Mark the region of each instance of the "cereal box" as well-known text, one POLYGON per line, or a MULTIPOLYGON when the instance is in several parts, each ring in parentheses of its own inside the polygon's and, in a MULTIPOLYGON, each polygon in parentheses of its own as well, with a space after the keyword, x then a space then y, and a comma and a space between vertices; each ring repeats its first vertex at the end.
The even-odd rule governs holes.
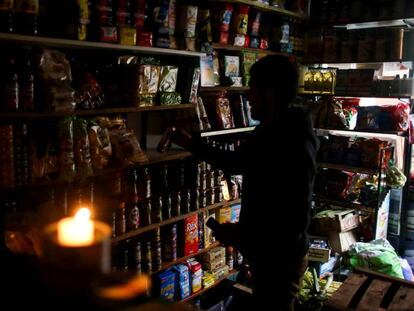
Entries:
POLYGON ((184 234, 185 238, 184 249, 184 256, 187 256, 195 253, 198 252, 199 248, 198 239, 198 216, 199 215, 195 214, 194 215, 187 217, 184 221, 184 234))
POLYGON ((174 266, 174 270, 176 275, 175 282, 175 296, 177 300, 181 300, 186 298, 191 294, 189 270, 187 266, 183 264, 178 264, 180 265, 174 266))

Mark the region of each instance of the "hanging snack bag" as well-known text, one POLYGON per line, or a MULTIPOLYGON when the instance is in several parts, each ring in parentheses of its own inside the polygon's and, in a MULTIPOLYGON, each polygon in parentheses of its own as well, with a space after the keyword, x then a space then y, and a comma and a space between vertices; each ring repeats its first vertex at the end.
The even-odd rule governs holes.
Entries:
POLYGON ((250 7, 247 5, 239 5, 234 20, 234 32, 238 34, 245 35, 247 34, 248 27, 248 23, 249 11, 250 7))
POLYGON ((227 97, 225 92, 223 92, 217 97, 216 102, 216 110, 217 122, 220 128, 223 129, 233 128, 234 126, 233 116, 231 111, 229 99, 227 97))
POLYGON ((177 79, 178 73, 178 67, 174 66, 162 66, 161 69, 161 75, 159 85, 159 91, 162 92, 175 92, 176 90, 177 79))
POLYGON ((233 5, 231 4, 224 4, 223 8, 220 13, 219 18, 219 31, 224 32, 229 32, 230 28, 230 25, 233 13, 233 5))
POLYGON ((107 166, 108 166, 110 158, 112 154, 112 149, 108 130, 104 124, 108 124, 109 120, 106 118, 101 118, 99 125, 96 123, 89 128, 89 134, 90 148, 93 170, 99 170, 107 166))

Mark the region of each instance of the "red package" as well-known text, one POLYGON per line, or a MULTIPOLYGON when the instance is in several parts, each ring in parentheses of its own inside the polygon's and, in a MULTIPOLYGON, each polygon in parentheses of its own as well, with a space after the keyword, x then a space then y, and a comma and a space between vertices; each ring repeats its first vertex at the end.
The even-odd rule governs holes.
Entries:
POLYGON ((219 41, 220 44, 228 44, 229 38, 229 33, 227 32, 220 32, 219 41))
POLYGON ((250 38, 247 34, 245 37, 245 43, 244 47, 249 48, 250 44, 250 38))
POLYGON ((139 32, 137 35, 138 39, 137 41, 137 45, 142 46, 152 47, 153 45, 153 41, 152 32, 146 32, 142 31, 144 32, 139 32))
MULTIPOLYGON (((381 112, 385 114, 388 117, 384 117, 384 123, 387 123, 387 121, 390 121, 391 125, 388 123, 387 125, 391 130, 398 131, 404 131, 408 130, 409 126, 409 120, 410 106, 406 103, 401 102, 396 105, 385 106, 381 108, 381 112)), ((380 124, 381 128, 385 128, 385 127, 380 124)))
POLYGON ((184 233, 185 237, 184 252, 184 256, 187 256, 198 252, 199 248, 198 237, 198 216, 199 215, 195 214, 194 215, 187 217, 184 221, 184 233))
POLYGON ((261 39, 260 42, 260 49, 268 49, 268 40, 264 39, 261 39))
POLYGON ((117 27, 101 27, 101 41, 104 42, 111 42, 115 43, 118 42, 118 38, 117 27))
POLYGON ((345 171, 328 170, 327 175, 327 189, 329 196, 333 198, 344 199, 348 198, 349 190, 352 184, 353 177, 356 173, 344 172, 345 171))

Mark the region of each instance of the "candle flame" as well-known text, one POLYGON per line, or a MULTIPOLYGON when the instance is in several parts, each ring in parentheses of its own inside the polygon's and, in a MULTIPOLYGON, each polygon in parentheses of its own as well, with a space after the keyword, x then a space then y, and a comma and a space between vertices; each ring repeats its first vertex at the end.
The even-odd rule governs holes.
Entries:
POLYGON ((89 209, 84 207, 82 208, 80 208, 74 216, 76 221, 88 221, 90 219, 91 215, 91 213, 89 209))

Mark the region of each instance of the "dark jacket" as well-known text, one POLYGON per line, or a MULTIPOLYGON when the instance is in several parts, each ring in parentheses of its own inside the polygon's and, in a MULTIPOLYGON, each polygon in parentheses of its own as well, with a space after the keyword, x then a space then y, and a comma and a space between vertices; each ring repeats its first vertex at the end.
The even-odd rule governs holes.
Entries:
POLYGON ((253 131, 245 144, 236 152, 217 150, 205 144, 198 143, 193 146, 192 151, 201 158, 218 168, 231 173, 243 173, 243 190, 241 214, 239 224, 234 229, 232 244, 240 250, 250 263, 257 278, 269 276, 269 272, 287 265, 297 259, 302 259, 308 248, 308 241, 307 230, 309 223, 312 191, 315 172, 315 155, 318 144, 314 135, 310 119, 300 108, 290 108, 275 123, 267 127, 260 125, 253 131), (271 253, 278 254, 276 259, 271 253))

